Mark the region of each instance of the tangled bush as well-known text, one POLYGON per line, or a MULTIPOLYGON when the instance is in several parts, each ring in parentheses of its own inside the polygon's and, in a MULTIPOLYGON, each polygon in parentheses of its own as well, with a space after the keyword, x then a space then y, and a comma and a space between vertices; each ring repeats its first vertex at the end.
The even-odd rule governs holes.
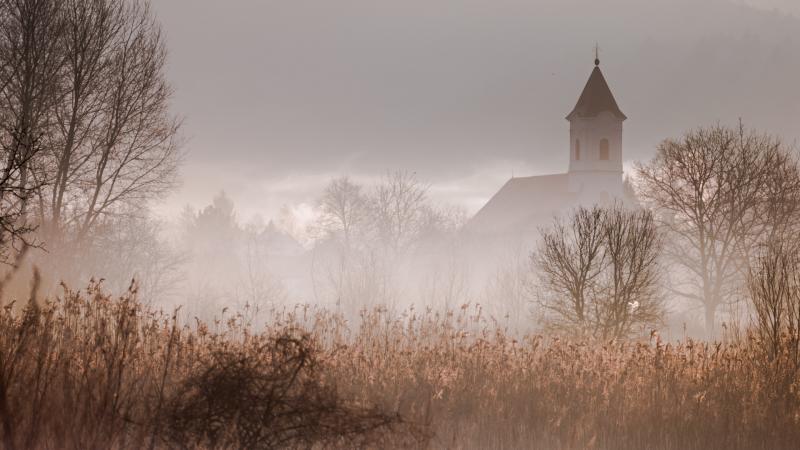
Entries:
POLYGON ((276 336, 254 338, 245 347, 233 348, 228 342, 216 343, 211 351, 189 373, 168 402, 165 415, 169 440, 178 447, 201 448, 219 448, 268 449, 299 445, 310 447, 318 442, 330 445, 346 442, 350 445, 362 446, 376 438, 376 433, 402 423, 400 416, 387 414, 375 409, 358 408, 346 403, 332 386, 320 382, 316 352, 307 336, 287 330, 276 336))

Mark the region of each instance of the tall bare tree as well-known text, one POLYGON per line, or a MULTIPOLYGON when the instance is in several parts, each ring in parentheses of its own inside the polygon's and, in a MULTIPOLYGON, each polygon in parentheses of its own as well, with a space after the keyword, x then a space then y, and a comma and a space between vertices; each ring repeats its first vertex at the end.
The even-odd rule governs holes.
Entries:
POLYGON ((751 253, 758 243, 772 236, 786 233, 794 227, 800 210, 800 177, 796 160, 775 137, 746 131, 741 125, 737 128, 718 126, 690 131, 680 139, 666 139, 658 148, 656 157, 649 163, 637 166, 640 197, 656 210, 661 226, 668 235, 666 253, 678 274, 671 284, 673 293, 697 302, 704 307, 707 332, 713 333, 716 312, 721 305, 734 300, 742 288, 751 253))
MULTIPOLYGON (((175 184, 180 156, 179 121, 168 112, 172 91, 165 78, 166 50, 160 27, 144 0, 0 0, 0 18, 3 26, 0 32, 0 133, 5 164, 0 182, 0 206, 8 234, 18 235, 37 227, 39 236, 50 253, 40 263, 52 270, 81 267, 68 259, 85 257, 100 245, 99 237, 109 225, 132 214, 142 216, 149 201, 169 191, 175 184)), ((56 276, 70 279, 79 274, 62 272, 56 276)))
POLYGON ((658 323, 663 313, 658 260, 661 244, 651 212, 643 210, 626 210, 620 205, 607 208, 579 208, 564 221, 557 218, 551 228, 542 230, 542 239, 539 249, 531 257, 538 280, 535 286, 539 302, 544 310, 545 326, 556 331, 574 333, 598 338, 625 337, 634 332, 637 325, 650 325, 658 323))
POLYGON ((119 42, 111 62, 109 96, 104 106, 104 117, 97 138, 90 140, 96 150, 92 160, 87 201, 78 203, 83 206, 78 232, 78 238, 85 237, 103 216, 116 213, 119 205, 134 203, 142 204, 163 194, 174 187, 177 168, 180 159, 178 135, 179 122, 171 116, 168 109, 172 91, 165 78, 166 51, 160 29, 147 8, 136 2, 125 9, 126 15, 119 42))
POLYGON ((166 51, 161 30, 145 0, 0 0, 0 256, 5 261, 31 243, 40 243, 48 250, 47 256, 37 252, 35 263, 43 267, 49 278, 71 280, 100 273, 80 273, 92 264, 76 264, 77 259, 88 261, 101 252, 110 227, 118 226, 126 219, 143 219, 149 202, 174 187, 180 158, 179 121, 168 112, 172 92, 165 78, 166 51))
POLYGON ((44 226, 47 239, 55 238, 69 226, 74 217, 65 217, 68 205, 73 205, 80 196, 75 188, 78 183, 87 180, 97 146, 91 142, 95 132, 102 124, 110 96, 109 85, 114 56, 117 51, 125 18, 124 2, 117 1, 95 1, 65 0, 63 4, 64 30, 60 37, 65 55, 64 67, 62 75, 65 93, 54 109, 55 128, 48 147, 48 186, 39 193, 39 220, 44 226))
POLYGON ((340 232, 345 249, 349 249, 358 233, 364 233, 369 217, 368 200, 360 185, 355 184, 347 177, 343 177, 331 181, 326 188, 320 201, 321 217, 318 225, 319 231, 329 234, 340 232))
POLYGON ((351 181, 347 176, 330 181, 319 201, 321 216, 313 228, 318 240, 314 248, 312 262, 312 276, 316 295, 334 298, 338 306, 354 311, 365 304, 367 300, 378 301, 381 297, 386 278, 376 254, 373 250, 371 232, 374 226, 374 220, 370 206, 370 198, 364 187, 351 181))
POLYGON ((52 128, 52 110, 62 93, 60 76, 63 63, 63 48, 59 37, 64 29, 60 2, 56 0, 2 0, 0 5, 0 149, 2 156, 0 179, 0 225, 2 229, 2 241, 3 259, 8 258, 10 250, 19 242, 28 243, 28 233, 36 226, 28 220, 28 208, 33 192, 45 182, 41 172, 44 168, 40 156, 52 128))

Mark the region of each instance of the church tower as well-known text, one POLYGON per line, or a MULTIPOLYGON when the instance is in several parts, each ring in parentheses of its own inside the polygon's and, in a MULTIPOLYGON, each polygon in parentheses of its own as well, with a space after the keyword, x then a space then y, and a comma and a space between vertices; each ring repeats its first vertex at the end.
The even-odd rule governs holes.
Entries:
POLYGON ((627 119, 618 106, 610 89, 599 67, 599 57, 595 56, 595 66, 575 107, 566 118, 570 123, 570 141, 569 188, 571 192, 578 193, 583 197, 622 197, 622 138, 623 122, 627 119))

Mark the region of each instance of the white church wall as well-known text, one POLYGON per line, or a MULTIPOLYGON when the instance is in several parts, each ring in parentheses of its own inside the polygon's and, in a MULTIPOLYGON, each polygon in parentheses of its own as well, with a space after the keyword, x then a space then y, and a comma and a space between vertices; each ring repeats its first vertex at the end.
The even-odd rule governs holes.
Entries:
POLYGON ((622 172, 622 122, 612 114, 604 112, 596 117, 584 118, 577 118, 571 121, 570 130, 570 138, 571 146, 569 172, 582 171, 611 171, 622 172), (605 161, 600 159, 600 147, 602 139, 609 139, 609 159, 605 161), (576 141, 580 141, 580 159, 576 159, 576 141))

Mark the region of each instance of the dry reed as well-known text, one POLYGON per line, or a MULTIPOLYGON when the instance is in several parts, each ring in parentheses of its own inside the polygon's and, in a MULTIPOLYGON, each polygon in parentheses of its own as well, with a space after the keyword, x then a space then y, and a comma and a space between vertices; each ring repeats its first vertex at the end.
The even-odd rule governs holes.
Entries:
POLYGON ((800 439, 800 392, 796 359, 790 354, 768 355, 755 334, 728 343, 662 342, 656 333, 644 341, 573 342, 555 337, 516 336, 483 315, 479 306, 466 306, 447 313, 413 310, 394 315, 383 309, 364 311, 356 324, 324 309, 306 306, 267 312, 267 327, 257 333, 242 314, 225 316, 208 325, 199 321, 183 325, 176 315, 152 311, 139 305, 134 292, 112 299, 95 284, 83 292, 66 291, 60 298, 19 308, 11 304, 0 311, 0 422, 4 448, 348 448, 571 449, 576 448, 633 449, 795 448, 800 439))

